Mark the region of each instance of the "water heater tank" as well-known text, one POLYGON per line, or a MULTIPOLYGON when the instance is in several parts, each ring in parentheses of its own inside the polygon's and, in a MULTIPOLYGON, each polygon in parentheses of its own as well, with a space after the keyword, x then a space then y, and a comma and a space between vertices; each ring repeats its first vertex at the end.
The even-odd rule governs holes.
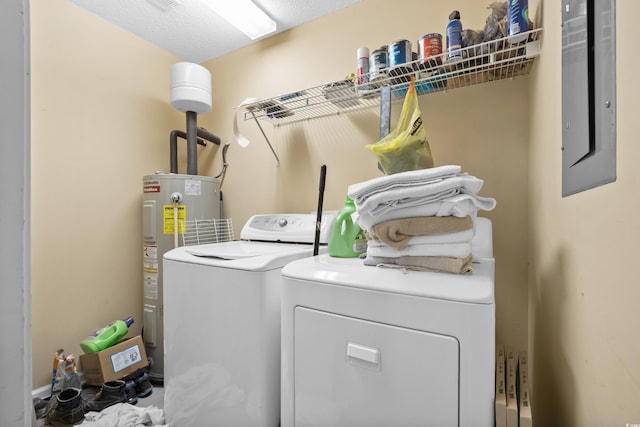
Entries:
POLYGON ((171 66, 170 76, 171 84, 170 82, 171 102, 172 106, 179 111, 184 112, 190 111, 199 114, 207 113, 212 108, 211 76, 210 72, 205 68, 197 64, 186 62, 179 62, 171 66))
POLYGON ((143 244, 143 335, 147 356, 152 362, 149 368, 149 377, 154 384, 164 383, 164 320, 163 273, 163 254, 175 247, 175 215, 173 194, 178 193, 182 196, 178 208, 178 229, 181 234, 187 233, 189 225, 198 220, 211 220, 220 219, 220 180, 214 177, 157 173, 143 177, 143 204, 142 208, 143 244))

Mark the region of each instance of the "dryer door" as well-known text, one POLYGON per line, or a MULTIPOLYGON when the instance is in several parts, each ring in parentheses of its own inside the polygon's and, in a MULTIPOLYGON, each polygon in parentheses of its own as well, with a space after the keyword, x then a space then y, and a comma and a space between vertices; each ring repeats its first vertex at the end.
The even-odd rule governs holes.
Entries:
POLYGON ((459 342, 452 337, 348 317, 297 306, 295 310, 294 343, 294 393, 295 427, 368 427, 411 426, 434 427, 458 426, 459 342))

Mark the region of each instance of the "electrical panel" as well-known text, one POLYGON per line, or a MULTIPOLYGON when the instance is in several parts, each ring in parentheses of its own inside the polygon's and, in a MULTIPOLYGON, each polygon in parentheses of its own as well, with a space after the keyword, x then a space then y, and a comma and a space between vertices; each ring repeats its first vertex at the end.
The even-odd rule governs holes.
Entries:
POLYGON ((615 0, 563 0, 562 9, 562 196, 568 196, 589 189, 612 182, 616 180, 616 79, 615 0))

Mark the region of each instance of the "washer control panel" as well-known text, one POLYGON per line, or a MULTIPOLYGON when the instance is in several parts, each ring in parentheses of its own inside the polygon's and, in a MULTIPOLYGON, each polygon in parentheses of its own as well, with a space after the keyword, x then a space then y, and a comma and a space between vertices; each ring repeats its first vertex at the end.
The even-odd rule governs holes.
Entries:
MULTIPOLYGON (((317 214, 262 214, 252 216, 245 224, 242 228, 240 238, 243 240, 252 240, 299 243, 313 243, 315 238, 317 214)), ((335 217, 335 213, 330 212, 328 213, 323 213, 320 230, 320 243, 327 245, 335 217)))

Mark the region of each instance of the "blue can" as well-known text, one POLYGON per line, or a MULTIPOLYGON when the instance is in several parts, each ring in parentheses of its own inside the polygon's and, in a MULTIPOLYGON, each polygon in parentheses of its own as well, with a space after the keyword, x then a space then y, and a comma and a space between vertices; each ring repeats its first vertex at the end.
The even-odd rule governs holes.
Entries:
POLYGON ((398 40, 389 45, 388 52, 388 63, 390 68, 392 68, 411 61, 412 53, 411 46, 411 42, 408 40, 398 40))
POLYGON ((528 0, 508 0, 507 14, 508 18, 508 41, 513 44, 521 42, 527 38, 526 32, 528 31, 528 0))
POLYGON ((413 70, 412 62, 413 58, 413 53, 411 47, 411 42, 408 40, 398 40, 389 45, 388 50, 388 58, 389 74, 395 78, 392 79, 392 83, 409 82, 413 70))
POLYGON ((462 57, 462 24, 460 20, 460 12, 456 10, 449 15, 450 20, 446 28, 447 57, 448 60, 455 60, 462 57))
POLYGON ((378 87, 382 85, 387 78, 388 60, 388 45, 384 45, 379 48, 373 51, 370 57, 370 82, 372 83, 372 87, 378 87))

